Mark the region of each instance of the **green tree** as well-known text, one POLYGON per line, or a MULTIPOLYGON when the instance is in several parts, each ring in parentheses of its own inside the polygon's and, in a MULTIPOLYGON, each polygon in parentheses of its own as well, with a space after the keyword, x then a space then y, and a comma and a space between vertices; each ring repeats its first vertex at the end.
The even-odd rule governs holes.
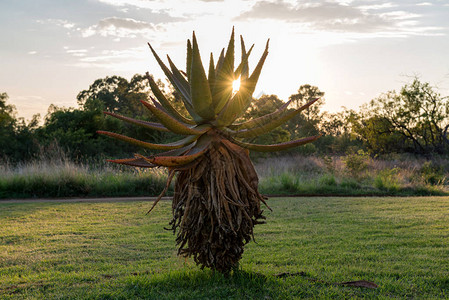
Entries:
POLYGON ((6 93, 0 93, 0 159, 7 160, 13 163, 29 159, 38 151, 38 146, 34 137, 34 132, 38 126, 39 120, 39 115, 33 116, 32 120, 27 124, 23 118, 17 118, 15 105, 7 104, 9 98, 6 93))
POLYGON ((324 103, 324 99, 323 97, 325 93, 321 91, 318 87, 308 84, 304 84, 306 85, 301 85, 298 89, 297 93, 290 96, 289 99, 291 101, 294 108, 298 108, 302 106, 308 102, 316 98, 320 98, 314 104, 310 106, 302 112, 302 114, 307 122, 313 122, 320 118, 320 111, 324 103))
POLYGON ((380 153, 391 152, 438 153, 447 153, 449 149, 449 142, 447 134, 449 126, 449 97, 443 97, 428 83, 424 83, 415 77, 412 83, 404 86, 399 93, 395 91, 390 91, 373 100, 362 108, 359 114, 355 114, 351 120, 354 131, 371 151, 380 153))
POLYGON ((11 145, 15 140, 15 127, 16 123, 15 114, 16 114, 14 105, 7 104, 7 100, 10 99, 6 93, 0 93, 0 159, 2 156, 4 160, 12 154, 13 150, 11 145))
MULTIPOLYGON (((320 98, 313 105, 308 107, 298 115, 290 120, 286 125, 286 129, 289 131, 292 138, 298 138, 310 135, 319 135, 319 125, 321 121, 321 114, 320 110, 324 102, 323 96, 325 92, 321 92, 318 87, 307 84, 300 86, 296 94, 294 94, 289 97, 289 101, 291 101, 291 109, 296 109, 304 105, 315 98, 320 98)), ((312 145, 308 146, 312 148, 312 145)), ((304 150, 305 148, 298 150, 304 150)))

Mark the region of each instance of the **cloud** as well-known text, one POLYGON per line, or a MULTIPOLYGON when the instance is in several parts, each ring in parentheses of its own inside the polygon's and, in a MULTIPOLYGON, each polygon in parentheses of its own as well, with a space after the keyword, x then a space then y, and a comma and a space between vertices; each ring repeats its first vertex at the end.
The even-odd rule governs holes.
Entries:
POLYGON ((115 72, 119 71, 121 72, 125 71, 126 72, 130 71, 135 72, 144 72, 146 64, 144 63, 148 60, 149 50, 145 47, 135 47, 137 48, 132 48, 120 50, 103 50, 93 55, 80 57, 75 63, 70 63, 67 65, 74 67, 91 69, 96 68, 107 69, 115 72))
POLYGON ((324 1, 309 3, 293 4, 284 0, 277 0, 273 1, 261 0, 233 20, 244 21, 259 19, 270 19, 283 22, 300 24, 311 30, 334 32, 377 33, 390 33, 409 34, 414 28, 409 27, 412 23, 415 28, 417 33, 424 34, 431 34, 435 27, 419 27, 417 20, 422 16, 411 12, 399 10, 395 10, 396 5, 391 3, 387 3, 358 6, 352 1, 338 1, 336 2, 324 1), (415 20, 415 23, 409 22, 405 23, 401 20, 415 20))
POLYGON ((219 15, 232 13, 233 16, 241 12, 242 7, 246 8, 250 5, 251 1, 231 0, 223 1, 225 0, 144 0, 96 0, 108 5, 114 6, 121 10, 129 8, 138 9, 143 9, 148 10, 153 13, 163 14, 166 19, 162 22, 176 22, 190 20, 195 20, 205 15, 219 15))
POLYGON ((66 52, 66 53, 76 57, 85 57, 87 54, 88 50, 86 49, 75 49, 69 50, 67 47, 66 52))
POLYGON ((73 29, 75 25, 75 24, 68 21, 69 20, 57 19, 45 19, 43 20, 37 20, 36 22, 40 24, 50 24, 66 28, 67 29, 73 29))
POLYGON ((368 31, 377 30, 383 27, 391 25, 389 21, 376 15, 364 13, 361 9, 344 4, 325 2, 313 5, 307 4, 296 6, 283 1, 270 2, 268 1, 260 1, 254 5, 250 11, 245 12, 238 17, 237 20, 258 19, 276 19, 289 22, 306 23, 314 28, 335 31, 343 30, 364 31, 368 31))
POLYGON ((145 34, 152 31, 156 29, 156 28, 153 24, 129 18, 110 17, 100 20, 97 24, 82 30, 82 37, 89 37, 95 35, 100 35, 105 37, 110 36, 121 38, 134 38, 140 35, 145 34))

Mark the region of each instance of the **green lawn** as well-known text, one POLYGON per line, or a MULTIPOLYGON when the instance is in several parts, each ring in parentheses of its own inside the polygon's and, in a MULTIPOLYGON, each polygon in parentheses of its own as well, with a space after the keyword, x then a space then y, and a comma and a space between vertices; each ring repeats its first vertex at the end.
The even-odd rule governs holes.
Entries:
POLYGON ((449 298, 449 197, 415 197, 411 198, 273 198, 268 201, 274 212, 266 211, 267 224, 257 226, 255 230, 256 241, 247 245, 239 271, 227 278, 207 270, 199 270, 191 260, 177 258, 173 234, 163 229, 171 219, 169 202, 163 202, 149 215, 144 215, 152 203, 146 202, 83 203, 61 203, 55 202, 14 204, 0 203, 0 299, 72 299, 129 299, 135 298, 158 299, 272 299, 311 298, 449 298), (338 286, 329 283, 367 279, 379 285, 379 289, 372 289, 338 286), (273 275, 283 272, 295 273, 304 272, 300 275, 280 278, 273 275))

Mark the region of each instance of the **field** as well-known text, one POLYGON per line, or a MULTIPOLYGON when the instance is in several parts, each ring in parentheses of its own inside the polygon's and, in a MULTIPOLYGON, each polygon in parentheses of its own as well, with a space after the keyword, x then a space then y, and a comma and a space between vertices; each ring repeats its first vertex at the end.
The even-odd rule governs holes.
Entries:
POLYGON ((273 198, 268 201, 274 212, 266 210, 267 224, 257 226, 255 230, 255 242, 248 244, 238 271, 227 277, 197 268, 192 260, 177 257, 172 233, 163 229, 170 220, 170 202, 162 202, 149 216, 145 214, 151 202, 72 202, 0 203, 0 299, 253 299, 336 298, 449 298, 449 254, 447 242, 449 231, 449 197, 353 198, 310 198, 273 198), (379 285, 377 289, 345 287, 333 283, 366 279, 379 285), (277 277, 283 272, 286 277, 277 277))

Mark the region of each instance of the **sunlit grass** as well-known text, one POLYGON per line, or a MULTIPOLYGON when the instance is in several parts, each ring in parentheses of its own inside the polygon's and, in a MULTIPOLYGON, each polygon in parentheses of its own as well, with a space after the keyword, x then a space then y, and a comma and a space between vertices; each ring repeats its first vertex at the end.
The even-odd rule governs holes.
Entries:
POLYGON ((247 245, 240 266, 240 271, 227 278, 219 274, 197 268, 191 259, 177 258, 173 233, 162 229, 169 223, 171 209, 168 202, 162 202, 149 216, 145 214, 151 202, 77 203, 62 203, 54 202, 15 204, 0 203, 0 298, 25 299, 234 299, 349 298, 355 297, 432 299, 449 297, 447 234, 449 230, 449 197, 415 197, 411 198, 275 198, 268 201, 274 212, 266 210, 267 224, 255 226, 255 241, 247 245), (369 279, 380 286, 375 290, 337 286, 330 283, 369 279), (275 275, 283 272, 296 273, 301 271, 303 275, 279 278, 275 275))

